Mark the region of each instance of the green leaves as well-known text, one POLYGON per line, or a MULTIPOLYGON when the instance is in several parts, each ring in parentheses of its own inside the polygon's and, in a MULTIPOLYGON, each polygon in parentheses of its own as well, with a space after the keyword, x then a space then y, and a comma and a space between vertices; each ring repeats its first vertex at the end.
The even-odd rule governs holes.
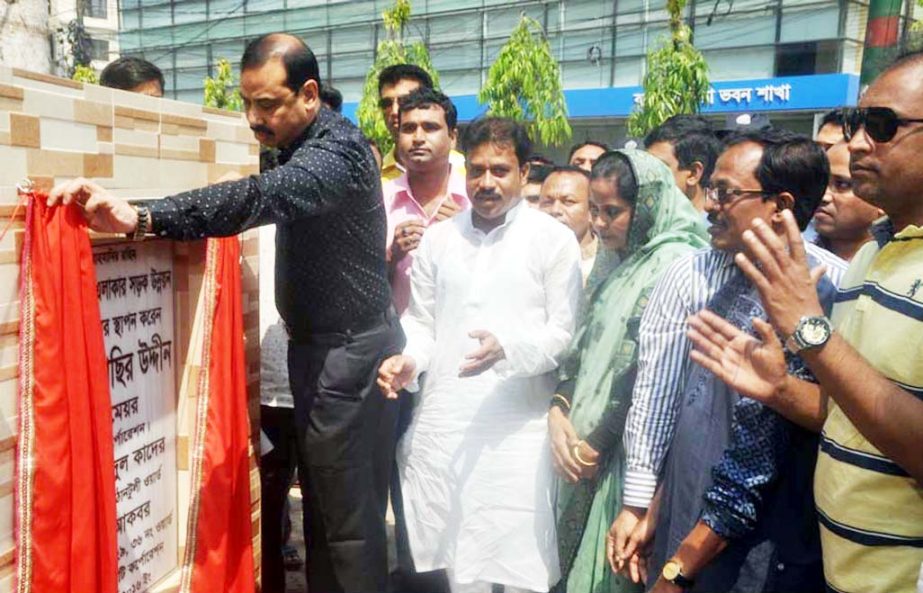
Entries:
POLYGON ((409 0, 396 0, 392 8, 383 13, 383 19, 389 34, 388 39, 378 42, 375 60, 367 74, 363 89, 363 94, 357 109, 357 117, 361 131, 369 138, 374 140, 384 154, 391 150, 394 144, 378 105, 378 79, 382 70, 392 65, 406 63, 417 65, 430 74, 436 87, 440 86, 438 73, 433 66, 426 46, 419 41, 406 47, 403 40, 403 29, 410 19, 411 7, 409 0))
POLYGON ((203 102, 205 106, 234 111, 242 111, 243 103, 233 75, 230 63, 227 59, 222 58, 216 63, 217 71, 215 78, 208 77, 204 78, 204 97, 203 102))
POLYGON ((567 111, 559 65, 539 23, 533 19, 523 15, 518 25, 513 31, 489 70, 486 82, 478 95, 479 102, 489 104, 489 114, 527 122, 531 137, 547 145, 561 145, 571 140, 572 130, 567 119, 567 111))
POLYGON ((99 84, 99 79, 97 73, 92 67, 83 65, 77 65, 71 78, 76 81, 93 84, 99 84))
POLYGON ((708 69, 705 59, 691 42, 691 31, 683 22, 681 14, 686 0, 667 0, 667 8, 670 15, 671 37, 661 39, 658 47, 650 51, 647 58, 647 70, 642 83, 644 95, 640 106, 631 115, 628 121, 628 130, 630 135, 640 138, 675 114, 697 113, 709 90, 708 69))

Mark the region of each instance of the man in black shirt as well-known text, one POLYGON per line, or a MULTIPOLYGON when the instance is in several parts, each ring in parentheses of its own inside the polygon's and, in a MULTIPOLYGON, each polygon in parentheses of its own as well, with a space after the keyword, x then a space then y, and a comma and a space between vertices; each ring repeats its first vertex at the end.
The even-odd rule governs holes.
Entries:
POLYGON ((404 338, 393 311, 385 261, 386 225, 378 172, 367 141, 349 121, 320 105, 318 63, 303 41, 285 34, 270 34, 249 43, 241 62, 241 92, 250 126, 260 143, 280 148, 279 166, 262 174, 171 196, 142 207, 136 207, 82 178, 53 189, 49 203, 81 202, 91 227, 102 232, 127 233, 139 238, 147 233, 182 240, 234 235, 262 224, 277 224, 276 302, 289 333, 289 365, 298 434, 304 462, 300 472, 304 497, 308 584, 312 591, 385 591, 387 586, 385 515, 395 416, 393 403, 385 402, 374 385, 380 360, 401 350, 404 338))

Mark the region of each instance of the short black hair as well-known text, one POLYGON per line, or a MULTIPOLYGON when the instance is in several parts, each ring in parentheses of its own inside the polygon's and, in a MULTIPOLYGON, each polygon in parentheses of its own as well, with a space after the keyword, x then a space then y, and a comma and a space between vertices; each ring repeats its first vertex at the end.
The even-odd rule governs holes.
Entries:
POLYGON ((819 127, 823 127, 829 124, 834 124, 840 126, 844 125, 845 119, 844 113, 842 109, 834 109, 824 114, 819 127))
POLYGON ((823 197, 829 182, 829 163, 824 150, 808 136, 776 128, 769 127, 763 129, 733 133, 725 140, 725 149, 747 142, 758 144, 763 148, 763 153, 756 170, 755 175, 763 190, 775 194, 787 192, 794 196, 793 213, 801 231, 806 228, 823 197))
POLYGON ((696 115, 680 114, 667 119, 664 123, 648 133, 644 140, 645 149, 659 142, 666 142, 672 145, 675 157, 681 169, 685 170, 691 168, 695 162, 701 162, 703 169, 700 186, 705 187, 709 182, 718 156, 721 151, 721 143, 718 139, 712 126, 705 118, 696 115))
POLYGON ((602 179, 614 181, 620 198, 633 206, 636 204, 639 190, 638 182, 635 173, 627 156, 617 151, 609 151, 602 155, 594 164, 590 173, 591 181, 602 179))
POLYGON ((575 153, 582 148, 588 146, 595 146, 600 148, 604 151, 607 152, 611 150, 609 146, 605 143, 593 140, 587 140, 580 143, 574 145, 570 148, 567 159, 568 163, 569 163, 575 153))
POLYGON ((463 145, 466 153, 470 153, 473 149, 488 143, 512 146, 515 152, 520 168, 526 165, 532 150, 532 143, 524 126, 512 119, 492 116, 487 116, 475 120, 467 126, 463 140, 463 145))
POLYGON ((549 171, 547 176, 549 177, 554 174, 571 173, 579 175, 583 177, 589 181, 591 178, 589 172, 582 168, 570 165, 560 165, 554 167, 549 171))
POLYGON ((339 90, 329 85, 322 85, 320 88, 320 98, 322 102, 328 106, 328 108, 338 113, 342 113, 343 96, 339 90))
POLYGON ((138 57, 126 56, 115 60, 107 65, 100 74, 100 85, 107 87, 125 90, 131 90, 144 83, 155 80, 159 83, 161 91, 165 91, 165 83, 162 71, 154 64, 138 57))
POLYGON ((533 153, 528 157, 527 162, 531 164, 535 164, 545 166, 554 167, 555 163, 549 158, 537 153, 533 153))
POLYGON ((449 97, 441 92, 431 88, 421 87, 398 100, 399 106, 399 117, 405 112, 416 109, 427 109, 434 105, 442 108, 444 112, 447 126, 450 131, 457 127, 457 110, 454 104, 449 97))
POLYGON ((417 65, 404 63, 406 64, 397 64, 384 68, 379 75, 378 82, 378 91, 380 96, 383 87, 395 85, 402 80, 408 79, 417 81, 421 87, 431 89, 435 87, 431 75, 417 65))
POLYGON ((275 57, 281 58, 286 72, 286 86, 297 94, 308 80, 315 80, 320 88, 322 85, 317 60, 310 48, 299 38, 286 33, 270 33, 261 36, 248 43, 241 59, 240 66, 241 73, 248 69, 261 67, 275 57))

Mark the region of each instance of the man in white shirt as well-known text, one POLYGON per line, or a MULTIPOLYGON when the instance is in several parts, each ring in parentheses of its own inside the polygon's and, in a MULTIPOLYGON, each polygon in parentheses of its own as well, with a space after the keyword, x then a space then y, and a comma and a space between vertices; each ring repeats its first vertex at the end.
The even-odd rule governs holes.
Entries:
POLYGON ((553 372, 573 335, 581 291, 580 250, 572 232, 555 220, 522 204, 519 191, 527 176, 530 143, 522 127, 508 119, 488 118, 472 123, 466 134, 467 189, 473 209, 428 228, 416 252, 411 278, 411 305, 401 320, 408 338, 403 354, 387 359, 380 368, 379 385, 390 398, 406 387, 414 388, 420 373, 427 372, 412 423, 399 446, 398 456, 410 546, 417 571, 447 570, 452 592, 489 592, 493 583, 505 585, 507 591, 547 591, 559 578, 545 417, 555 384, 553 372))
POLYGON ((585 285, 595 262, 599 242, 591 227, 591 221, 589 209, 590 177, 585 170, 575 166, 561 166, 553 168, 541 187, 539 209, 555 218, 573 231, 581 248, 581 273, 585 285))

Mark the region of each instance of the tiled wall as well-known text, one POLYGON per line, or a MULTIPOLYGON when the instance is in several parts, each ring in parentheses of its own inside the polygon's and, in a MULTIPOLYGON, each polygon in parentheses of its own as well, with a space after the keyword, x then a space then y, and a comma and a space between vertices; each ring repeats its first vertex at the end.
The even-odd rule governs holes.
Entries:
MULTIPOLYGON (((25 218, 18 207, 17 183, 28 177, 40 188, 47 190, 55 183, 78 176, 86 176, 125 198, 154 198, 212 183, 230 170, 246 175, 258 172, 258 147, 241 115, 84 84, 20 70, 0 67, 0 232, 9 229, 0 241, 0 593, 11 591, 14 555, 13 528, 13 463, 16 438, 19 255, 25 218)), ((187 364, 177 366, 176 385, 181 385, 183 373, 198 374, 193 361, 186 360, 202 279, 205 251, 203 242, 172 243, 174 257, 177 360, 187 364)), ((259 402, 259 233, 250 230, 242 238, 242 279, 249 404, 253 436, 258 434, 259 402)), ((187 419, 178 414, 177 446, 181 508, 188 500, 190 436, 193 430, 187 419)), ((259 478, 255 457, 250 458, 255 565, 259 568, 259 478)), ((194 409, 195 387, 180 392, 177 410, 194 409)), ((181 549, 185 540, 185 523, 181 519, 179 541, 181 549)), ((96 241, 112 241, 114 237, 95 237, 96 241)))

